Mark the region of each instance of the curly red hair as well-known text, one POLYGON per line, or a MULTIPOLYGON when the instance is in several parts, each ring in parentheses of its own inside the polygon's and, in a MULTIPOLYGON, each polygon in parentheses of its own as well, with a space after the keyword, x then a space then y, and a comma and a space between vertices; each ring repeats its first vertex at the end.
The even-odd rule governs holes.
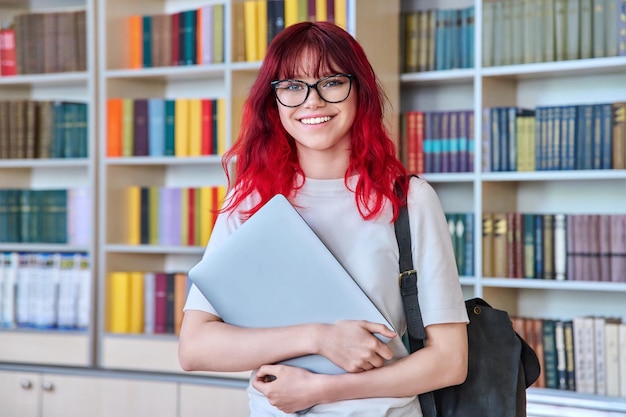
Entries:
POLYGON ((277 79, 297 77, 304 67, 309 69, 312 58, 316 64, 315 74, 307 74, 313 77, 321 77, 330 73, 353 73, 353 89, 357 95, 357 114, 351 130, 351 155, 345 178, 358 173, 358 180, 354 190, 355 202, 362 217, 367 220, 374 218, 380 213, 386 200, 391 200, 395 219, 401 200, 395 195, 393 185, 401 177, 400 185, 403 192, 407 191, 406 170, 396 156, 395 147, 384 124, 383 118, 385 95, 362 47, 349 33, 334 24, 326 22, 303 22, 290 26, 279 32, 268 47, 266 56, 243 108, 241 130, 236 142, 225 154, 223 163, 230 187, 235 186, 237 191, 223 210, 234 208, 252 193, 257 192, 260 197, 259 204, 246 214, 252 214, 273 196, 279 193, 291 198, 303 184, 296 184, 297 179, 304 174, 299 164, 294 140, 282 126, 270 82, 277 79), (228 167, 235 160, 235 184, 231 183, 228 167), (305 56, 309 61, 303 63, 305 56))

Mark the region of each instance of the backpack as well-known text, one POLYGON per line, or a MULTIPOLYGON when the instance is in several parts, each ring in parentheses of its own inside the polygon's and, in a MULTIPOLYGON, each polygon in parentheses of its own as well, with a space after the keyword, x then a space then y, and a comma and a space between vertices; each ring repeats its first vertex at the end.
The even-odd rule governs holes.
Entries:
MULTIPOLYGON (((526 417, 526 389, 539 378, 540 366, 536 353, 515 331, 509 316, 506 312, 492 307, 480 297, 465 301, 469 321, 467 328, 468 338, 468 372, 466 380, 461 384, 418 395, 424 417, 526 417)), ((404 203, 395 224, 395 228, 400 254, 400 287, 408 329, 407 336, 410 353, 423 348, 426 337, 418 301, 417 272, 413 268, 408 211, 404 203)))

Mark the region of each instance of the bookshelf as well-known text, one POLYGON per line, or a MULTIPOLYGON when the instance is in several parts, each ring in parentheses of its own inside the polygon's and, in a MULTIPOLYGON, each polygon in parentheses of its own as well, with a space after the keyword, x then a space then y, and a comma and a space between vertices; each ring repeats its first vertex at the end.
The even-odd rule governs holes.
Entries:
MULTIPOLYGON (((117 98, 137 100, 142 99, 224 99, 226 111, 217 130, 222 129, 225 149, 237 137, 241 106, 260 66, 260 60, 245 61, 240 48, 244 34, 241 30, 243 1, 142 1, 130 3, 120 0, 100 0, 97 26, 100 38, 98 77, 99 93, 98 104, 99 130, 99 176, 98 187, 102 211, 98 232, 98 253, 101 260, 98 270, 98 366, 107 369, 181 374, 177 356, 177 338, 175 333, 111 332, 111 296, 106 296, 111 273, 118 271, 164 271, 170 273, 188 270, 201 258, 206 242, 197 240, 192 244, 129 244, 128 231, 132 224, 127 191, 129 187, 190 188, 224 186, 226 180, 222 170, 220 155, 128 155, 112 156, 107 144, 110 99, 117 98), (156 15, 181 15, 188 10, 203 10, 198 14, 203 21, 207 6, 223 7, 223 60, 185 65, 148 66, 144 64, 133 69, 132 45, 128 45, 131 16, 152 16, 152 25, 156 15)), ((367 2, 359 0, 348 0, 345 26, 362 41, 387 90, 394 112, 398 107, 398 68, 396 52, 397 39, 381 36, 397 26, 398 2, 367 2)), ((222 374, 208 375, 247 380, 249 373, 222 374)), ((396 118, 391 112, 388 117, 393 134, 398 135, 396 118)), ((157 53, 151 48, 152 57, 157 53)))
MULTIPOLYGON (((436 188, 446 212, 469 212, 474 214, 475 233, 473 238, 475 274, 461 277, 465 298, 480 296, 495 306, 506 310, 513 316, 544 319, 567 320, 582 316, 601 316, 626 318, 626 310, 622 301, 626 292, 626 282, 600 282, 589 275, 577 281, 546 279, 515 279, 502 276, 483 277, 482 214, 487 213, 506 212, 614 215, 626 213, 626 171, 622 169, 549 170, 496 172, 484 172, 482 168, 483 109, 502 106, 513 106, 527 108, 621 102, 626 96, 626 56, 612 56, 544 62, 519 63, 513 60, 510 65, 483 65, 484 43, 480 35, 487 25, 482 18, 485 7, 492 7, 494 2, 441 0, 421 1, 401 0, 401 13, 432 9, 460 9, 473 6, 475 10, 474 67, 401 73, 401 111, 448 112, 455 110, 471 110, 474 115, 474 168, 471 172, 423 173, 424 177, 436 188)), ((569 415, 578 409, 619 412, 626 410, 626 399, 619 396, 596 395, 566 390, 531 388, 529 392, 529 411, 541 415, 569 415)))
MULTIPOLYGON (((77 325, 73 318, 50 317, 53 308, 48 305, 46 316, 33 316, 33 307, 22 310, 19 321, 5 312, 0 329, 0 362, 80 367, 94 366, 95 330, 93 323, 93 308, 95 300, 95 236, 87 234, 77 237, 72 228, 76 227, 70 217, 73 209, 68 204, 54 205, 42 197, 53 192, 69 197, 71 189, 79 189, 85 192, 84 207, 79 217, 88 228, 95 218, 96 198, 96 158, 95 146, 96 124, 96 71, 95 60, 96 40, 94 28, 95 4, 92 0, 64 0, 42 1, 34 0, 29 2, 13 1, 0 1, 0 21, 3 29, 21 28, 28 33, 29 42, 37 44, 29 57, 25 47, 15 52, 23 64, 16 67, 17 75, 7 75, 4 68, 0 81, 0 99, 3 103, 3 129, 7 128, 7 119, 11 124, 10 131, 3 130, 4 155, 0 160, 0 189, 20 190, 23 196, 42 196, 40 200, 23 200, 19 210, 20 226, 29 230, 21 229, 19 238, 5 235, 0 244, 0 253, 47 254, 59 254, 64 257, 77 253, 82 254, 87 261, 81 279, 84 292, 81 297, 82 317, 77 325), (32 124, 20 128, 15 125, 16 121, 24 123, 36 116, 39 122, 45 117, 42 108, 52 105, 54 114, 74 118, 65 103, 78 103, 83 112, 81 119, 64 118, 65 133, 55 134, 50 128, 34 133, 32 124), (56 139, 61 135, 71 141, 80 136, 80 142, 65 142, 64 153, 54 154, 52 149, 37 148, 40 138, 51 135, 56 139), (51 224, 43 218, 35 217, 38 211, 43 217, 51 210, 59 208, 69 213, 55 219, 65 225, 53 239, 49 228, 51 224), (59 50, 64 33, 59 31, 56 22, 63 22, 76 33, 74 42, 65 44, 65 49, 59 50), (39 30, 45 25, 50 31, 43 33, 34 28, 39 25, 39 30), (55 58, 56 54, 66 57, 64 62, 55 58), (46 65, 33 66, 33 59, 46 65), (75 153, 78 145, 82 148, 81 153, 75 153), (32 16, 37 16, 38 21, 31 21, 32 16), (35 213, 29 218, 24 213, 35 213), (35 135, 38 142, 31 141, 35 135), (77 129, 77 120, 82 124, 77 129)), ((41 298, 35 298, 31 292, 29 300, 38 300, 36 305, 41 306, 41 298)), ((31 304, 22 300, 20 306, 31 304)), ((47 294, 41 288, 37 294, 47 294)))

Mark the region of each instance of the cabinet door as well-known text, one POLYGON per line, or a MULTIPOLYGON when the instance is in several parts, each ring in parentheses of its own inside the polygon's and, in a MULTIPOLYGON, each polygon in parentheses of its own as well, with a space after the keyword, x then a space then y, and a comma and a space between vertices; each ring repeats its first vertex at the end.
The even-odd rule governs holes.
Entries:
POLYGON ((180 417, 195 417, 203 415, 214 417, 250 417, 247 392, 242 388, 232 388, 203 385, 189 384, 181 384, 180 389, 180 417))
POLYGON ((82 377, 59 375, 45 375, 42 381, 43 393, 43 412, 42 417, 134 417, 139 416, 162 417, 176 417, 176 384, 148 381, 144 381, 118 378, 82 377))
POLYGON ((4 371, 0 371, 0 414, 4 416, 38 417, 39 405, 39 400, 40 374, 31 373, 4 371))

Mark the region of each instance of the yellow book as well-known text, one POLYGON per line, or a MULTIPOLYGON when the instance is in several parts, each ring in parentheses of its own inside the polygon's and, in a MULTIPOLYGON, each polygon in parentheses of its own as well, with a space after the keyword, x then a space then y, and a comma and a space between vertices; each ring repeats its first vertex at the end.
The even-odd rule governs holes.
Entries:
POLYGON ((213 43, 212 58, 214 63, 224 63, 224 21, 225 15, 224 8, 224 4, 216 4, 211 7, 213 7, 213 20, 212 24, 213 34, 213 43))
POLYGON ((144 274, 141 272, 135 271, 129 273, 129 326, 128 333, 143 333, 144 325, 144 274))
POLYGON ((224 203, 224 201, 226 197, 227 191, 226 186, 218 186, 217 189, 217 201, 215 202, 215 206, 216 210, 221 209, 224 203))
POLYGON ((158 245, 159 241, 159 200, 160 186, 150 186, 148 189, 148 241, 150 245, 158 245))
POLYGON ((127 157, 134 155, 134 100, 127 98, 122 100, 122 156, 127 157))
POLYGON ((267 13, 267 0, 257 0, 257 37, 258 53, 257 60, 262 60, 265 56, 267 48, 268 41, 267 24, 268 26, 267 13))
POLYGON ((303 22, 308 20, 308 0, 297 0, 298 4, 297 9, 297 21, 299 22, 303 22))
POLYGON ((347 30, 347 0, 335 0, 335 24, 343 28, 343 29, 347 30))
POLYGON ((188 244, 189 214, 189 189, 185 187, 181 187, 181 197, 180 202, 181 206, 180 217, 180 241, 182 246, 186 246, 188 244))
POLYGON ((202 108, 201 99, 194 98, 188 100, 189 104, 189 139, 188 156, 200 156, 201 154, 202 128, 201 130, 202 122, 202 108))
POLYGON ((226 98, 220 98, 216 100, 217 104, 217 155, 223 155, 225 152, 227 147, 226 138, 226 98))
POLYGON ((316 21, 327 21, 328 19, 327 6, 327 0, 315 0, 316 4, 315 6, 316 8, 315 13, 316 17, 316 21))
POLYGON ((298 22, 298 0, 285 0, 284 4, 285 24, 285 28, 298 22))
POLYGON ((232 40, 233 45, 232 48, 232 62, 242 62, 246 61, 246 34, 245 11, 245 4, 241 2, 232 2, 232 18, 233 24, 231 28, 232 40))
POLYGON ((128 272, 113 272, 109 274, 108 285, 109 328, 107 329, 112 333, 128 333, 130 329, 130 323, 129 319, 130 311, 130 278, 128 272))
POLYGON ((245 40, 245 57, 246 61, 250 62, 259 61, 259 55, 257 39, 258 34, 257 11, 258 5, 257 0, 246 0, 244 4, 245 40))
POLYGON ((139 245, 141 242, 141 188, 138 186, 131 186, 127 188, 126 196, 127 200, 127 243, 131 245, 139 245))
POLYGON ((212 232, 213 224, 213 214, 214 202, 213 193, 214 187, 200 187, 200 210, 199 208, 200 215, 200 231, 199 236, 200 240, 199 245, 204 246, 207 244, 212 232))
POLYGON ((174 137, 175 145, 175 156, 179 157, 188 156, 189 154, 189 100, 187 99, 179 98, 175 100, 175 133, 174 137))

